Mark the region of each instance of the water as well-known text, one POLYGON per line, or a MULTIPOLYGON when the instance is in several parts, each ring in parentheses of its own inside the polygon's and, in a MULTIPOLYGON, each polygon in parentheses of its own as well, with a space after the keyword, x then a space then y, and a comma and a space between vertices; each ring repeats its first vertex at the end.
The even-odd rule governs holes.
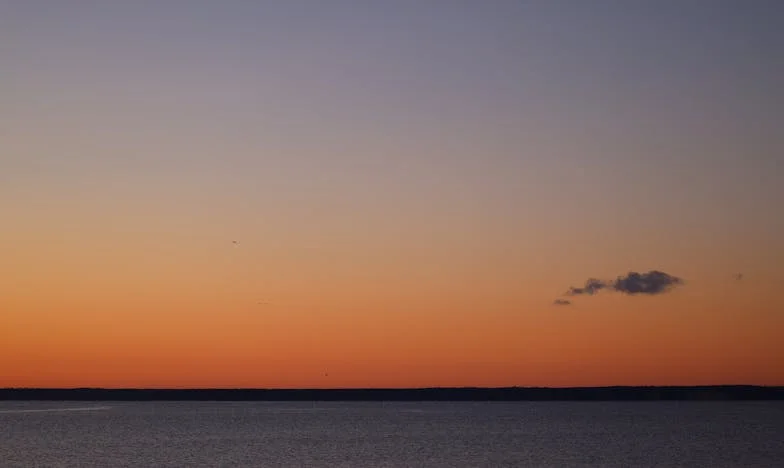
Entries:
POLYGON ((784 461, 784 402, 642 402, 399 403, 177 402, 0 402, 0 467, 342 467, 567 467, 571 466, 624 467, 773 467, 784 461))

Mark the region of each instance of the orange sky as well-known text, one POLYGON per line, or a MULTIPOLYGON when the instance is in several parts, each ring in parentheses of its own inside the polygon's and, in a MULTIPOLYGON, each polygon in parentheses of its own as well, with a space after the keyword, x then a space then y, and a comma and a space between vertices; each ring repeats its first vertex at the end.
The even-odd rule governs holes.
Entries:
POLYGON ((413 252, 419 261, 409 263, 391 252, 370 259, 324 248, 310 258, 345 258, 340 262, 307 261, 264 249, 243 238, 237 247, 228 239, 197 249, 188 240, 178 247, 174 238, 126 240, 123 249, 112 250, 101 229, 61 244, 17 238, 17 249, 7 249, 0 273, 8 289, 2 298, 1 386, 214 387, 479 386, 549 386, 635 384, 706 384, 729 383, 781 384, 784 320, 776 283, 750 277, 738 282, 728 275, 682 267, 694 280, 662 296, 633 297, 610 293, 574 298, 571 307, 554 307, 549 303, 570 285, 583 281, 578 272, 546 271, 537 279, 523 259, 493 256, 492 250, 450 258, 440 250, 413 252))
POLYGON ((380 2, 359 10, 346 1, 313 2, 306 8, 229 0, 189 7, 125 2, 102 10, 61 2, 19 2, 2 10, 0 103, 0 387, 331 387, 660 385, 669 384, 784 384, 784 216, 784 160, 781 35, 774 4, 733 13, 741 5, 705 10, 679 4, 617 4, 611 11, 576 2, 466 2, 447 8, 437 2, 380 2), (553 300, 590 277, 605 278, 657 269, 684 279, 686 284, 654 297, 607 292, 574 298, 570 306, 553 306, 553 300))

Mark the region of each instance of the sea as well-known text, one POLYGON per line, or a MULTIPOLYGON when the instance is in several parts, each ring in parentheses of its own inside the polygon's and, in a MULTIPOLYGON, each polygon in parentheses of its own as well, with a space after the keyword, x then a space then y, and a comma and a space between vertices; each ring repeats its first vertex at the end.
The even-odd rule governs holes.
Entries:
POLYGON ((0 401, 0 468, 29 467, 523 467, 784 467, 784 402, 360 402, 43 402, 0 401))

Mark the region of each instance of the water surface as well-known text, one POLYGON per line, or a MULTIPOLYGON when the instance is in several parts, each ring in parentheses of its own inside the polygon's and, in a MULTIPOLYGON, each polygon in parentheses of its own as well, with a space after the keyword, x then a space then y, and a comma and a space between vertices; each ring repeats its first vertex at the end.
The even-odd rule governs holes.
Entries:
POLYGON ((22 402, 0 401, 0 466, 5 467, 307 467, 491 467, 517 466, 556 467, 584 466, 611 467, 773 467, 784 461, 784 402, 555 402, 475 403, 425 402, 421 403, 249 402, 22 402))

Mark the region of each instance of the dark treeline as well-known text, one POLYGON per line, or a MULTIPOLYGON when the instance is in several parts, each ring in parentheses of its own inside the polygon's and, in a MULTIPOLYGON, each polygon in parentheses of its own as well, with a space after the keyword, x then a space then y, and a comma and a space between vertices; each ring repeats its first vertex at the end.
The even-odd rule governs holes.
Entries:
POLYGON ((96 401, 559 401, 640 401, 675 400, 784 400, 784 387, 740 386, 680 386, 658 387, 618 387, 544 388, 432 388, 410 389, 108 389, 94 388, 60 389, 10 388, 0 389, 0 400, 96 401))

